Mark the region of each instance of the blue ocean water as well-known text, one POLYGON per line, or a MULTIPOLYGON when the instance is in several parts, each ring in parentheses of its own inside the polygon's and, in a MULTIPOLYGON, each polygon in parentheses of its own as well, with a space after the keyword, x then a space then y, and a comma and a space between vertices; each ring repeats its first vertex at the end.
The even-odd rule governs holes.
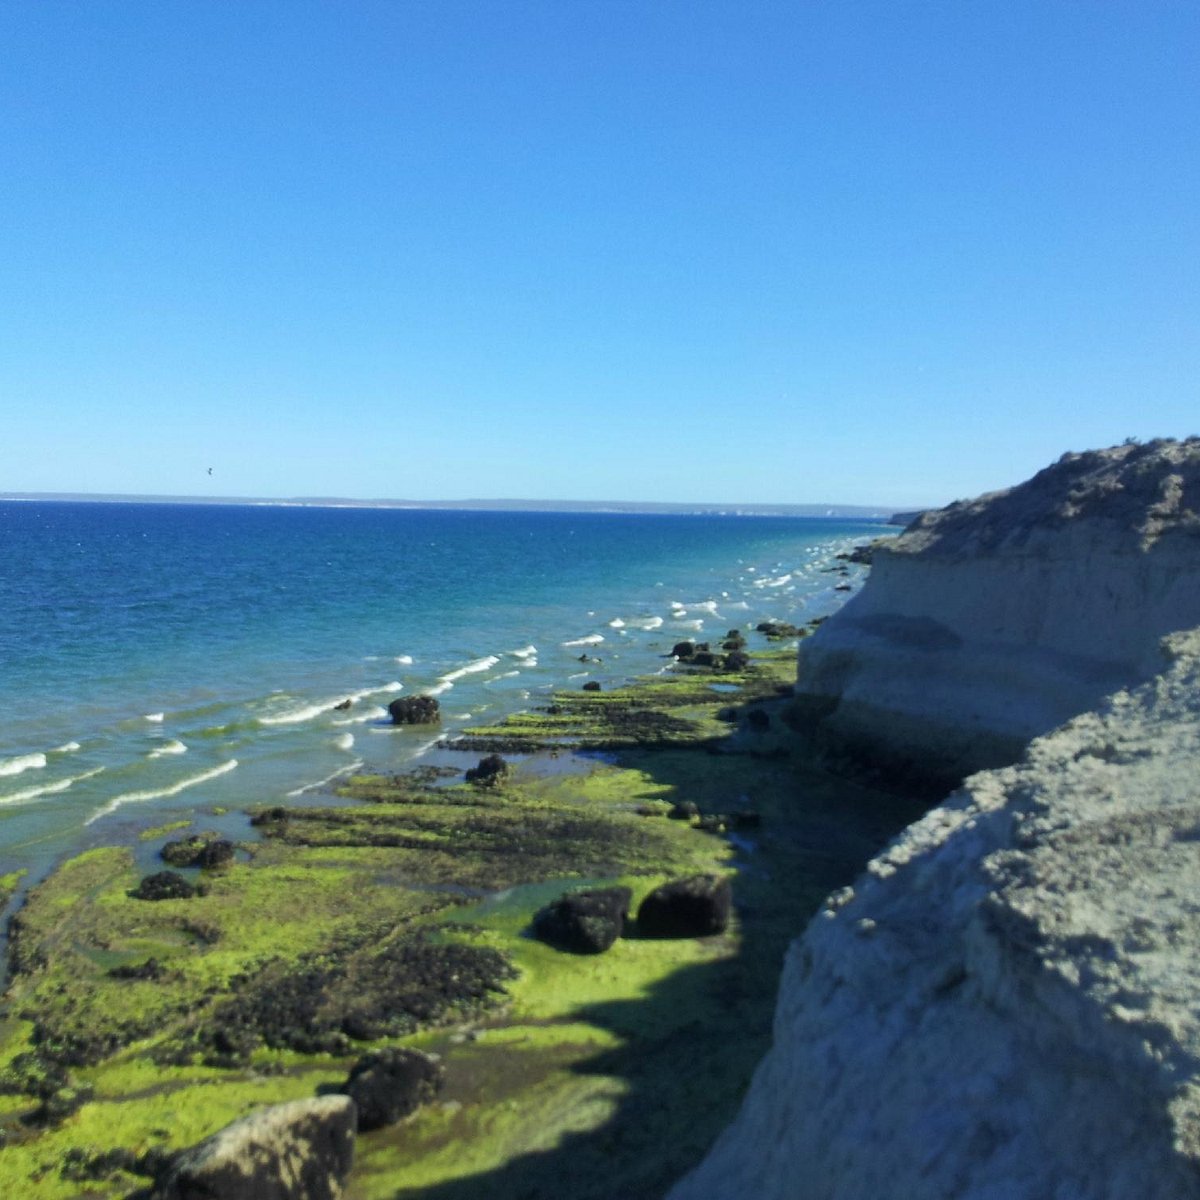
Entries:
POLYGON ((400 770, 436 740, 432 731, 391 727, 384 706, 398 695, 432 692, 443 705, 443 732, 544 702, 553 689, 596 679, 609 686, 639 674, 671 669, 670 647, 684 636, 711 637, 770 618, 802 622, 837 607, 832 555, 882 531, 878 525, 828 519, 484 512, 275 506, 0 502, 0 770, 0 873, 24 866, 37 873, 64 853, 192 812, 311 795, 350 770, 400 770))

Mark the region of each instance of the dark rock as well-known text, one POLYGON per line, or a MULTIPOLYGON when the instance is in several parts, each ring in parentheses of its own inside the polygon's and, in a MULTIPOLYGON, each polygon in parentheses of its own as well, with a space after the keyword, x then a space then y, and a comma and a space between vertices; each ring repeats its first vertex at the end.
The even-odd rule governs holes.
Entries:
POLYGON ((601 684, 597 681, 589 681, 582 685, 582 691, 597 692, 601 691, 601 684))
POLYGON ((740 635, 728 638, 722 642, 722 649, 729 651, 738 651, 743 649, 747 645, 745 638, 740 635))
POLYGON ((150 980, 155 981, 163 978, 170 973, 156 958, 152 957, 139 964, 128 964, 112 968, 107 973, 110 978, 121 980, 150 980))
POLYGON ((738 716, 738 710, 732 706, 725 706, 717 711, 715 715, 716 719, 726 723, 736 723, 738 716))
POLYGON ((711 667, 716 665, 717 661, 717 657, 709 650, 697 650, 693 655, 691 661, 694 665, 711 667))
POLYGON ((742 671, 749 667, 751 661, 748 655, 740 649, 735 649, 725 655, 722 664, 725 669, 731 671, 742 671))
POLYGON ((144 877, 136 888, 127 893, 132 898, 151 901, 191 898, 198 894, 198 889, 187 880, 176 872, 167 870, 144 877))
POLYGON ((160 851, 160 856, 170 865, 178 867, 202 867, 208 869, 222 868, 232 862, 235 856, 235 847, 231 841, 209 834, 202 834, 167 842, 160 851))
POLYGON ((690 641, 682 641, 675 644, 671 652, 674 657, 682 659, 690 659, 696 650, 695 644, 690 641))
POLYGON ((392 701, 388 706, 388 710, 394 724, 399 725, 413 725, 434 724, 440 722, 440 705, 435 697, 423 695, 404 697, 392 701))
POLYGON ((533 932, 541 940, 574 953, 600 953, 610 948, 624 930, 632 893, 628 887, 613 887, 568 893, 537 912, 533 920, 533 932))
POLYGON ((354 1102, 346 1095, 331 1095, 264 1108, 230 1125, 213 1136, 178 1155, 152 1193, 155 1200, 340 1200, 353 1158, 356 1115, 354 1102))
POLYGON ((726 832, 729 826, 729 818, 722 814, 705 814, 699 820, 696 827, 699 831, 711 834, 722 834, 726 832))
POLYGON ((771 724, 770 717, 768 713, 761 709, 756 708, 749 710, 746 714, 746 721, 749 728, 756 732, 763 732, 769 729, 771 724))
POLYGON ((249 823, 253 826, 260 826, 268 824, 285 822, 288 818, 288 810, 281 806, 275 806, 259 813, 252 817, 249 823))
POLYGON ((712 875, 700 875, 670 882, 655 889, 644 899, 638 910, 637 921, 639 932, 646 937, 697 937, 720 933, 727 928, 731 909, 731 889, 728 877, 712 875))
POLYGON ((785 622, 778 622, 767 621, 758 623, 756 630, 764 634, 770 640, 779 640, 804 636, 802 630, 792 624, 785 622))
POLYGON ((386 1048, 366 1054, 355 1063, 346 1082, 339 1090, 353 1100, 357 1108, 357 1127, 360 1132, 377 1129, 394 1123, 409 1115, 434 1098, 443 1083, 443 1070, 438 1060, 420 1051, 398 1048, 386 1048))
POLYGON ((490 787, 499 784, 510 771, 509 765, 500 754, 491 754, 481 759, 476 767, 468 769, 465 774, 466 781, 481 787, 490 787))
POLYGON ((344 711, 349 710, 352 706, 353 702, 351 699, 347 699, 333 706, 333 711, 344 711))
POLYGON ((699 652, 706 652, 711 650, 710 643, 706 642, 697 642, 694 649, 699 652))
POLYGON ((727 639, 737 639, 743 636, 740 630, 735 628, 727 631, 726 636, 727 639))
POLYGON ((691 820, 699 816, 699 811, 697 805, 692 801, 681 801, 673 805, 668 814, 668 818, 679 820, 691 820))

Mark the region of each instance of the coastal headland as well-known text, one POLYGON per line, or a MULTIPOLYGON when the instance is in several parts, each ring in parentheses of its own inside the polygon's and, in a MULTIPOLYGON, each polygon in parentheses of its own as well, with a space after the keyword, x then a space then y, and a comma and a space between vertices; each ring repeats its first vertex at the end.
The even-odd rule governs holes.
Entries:
POLYGON ((984 766, 871 862, 853 886, 834 892, 788 952, 770 1050, 735 1121, 702 1164, 670 1193, 671 1200, 708 1200, 736 1194, 767 1200, 861 1200, 884 1196, 941 1200, 1133 1200, 1200 1197, 1200 838, 1200 438, 1066 455, 1023 485, 919 517, 898 540, 878 549, 866 588, 800 647, 796 718, 811 748, 873 777, 893 771, 926 784, 984 766))

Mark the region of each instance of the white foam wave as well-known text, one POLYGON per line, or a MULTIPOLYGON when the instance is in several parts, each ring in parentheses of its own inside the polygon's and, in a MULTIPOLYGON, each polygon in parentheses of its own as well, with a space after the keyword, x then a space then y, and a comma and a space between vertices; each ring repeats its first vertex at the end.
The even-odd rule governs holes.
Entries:
POLYGON ((661 627, 664 623, 663 617, 653 616, 646 618, 631 619, 626 623, 631 627, 647 631, 652 631, 661 627))
MULTIPOLYGON (((403 689, 403 684, 397 680, 386 684, 306 704, 274 715, 257 717, 259 724, 269 726, 299 723, 311 720, 323 714, 339 710, 340 706, 348 702, 352 704, 374 695, 394 693, 403 689)), ((348 723, 344 721, 336 721, 337 724, 348 723)), ((370 716, 361 719, 374 719, 370 716)))
MULTIPOLYGON (((484 683, 490 683, 505 679, 519 676, 521 672, 518 670, 511 670, 511 671, 500 673, 485 680, 484 683)), ((536 659, 533 664, 536 665, 536 659)))
POLYGON ((156 723, 161 723, 164 719, 164 712, 153 713, 145 714, 143 719, 149 722, 156 723))
POLYGON ((593 634, 576 639, 563 642, 562 645, 567 648, 594 645, 601 643, 605 640, 603 636, 598 634, 593 634))
POLYGON ((13 804, 35 799, 41 796, 65 792, 75 784, 99 774, 103 771, 104 767, 96 767, 79 775, 37 787, 33 787, 5 795, 0 797, 0 805, 13 804))
POLYGON ((33 753, 16 756, 0 762, 0 776, 12 776, 20 774, 28 770, 44 768, 47 764, 47 759, 45 753, 33 753))
POLYGON ((59 747, 55 748, 52 752, 58 754, 64 754, 76 752, 82 748, 79 742, 72 740, 59 747))
POLYGON ((422 694, 430 696, 438 696, 453 688, 454 685, 452 681, 443 679, 440 683, 432 687, 423 690, 422 694))
POLYGON ((187 789, 209 781, 235 769, 239 762, 235 759, 230 759, 222 764, 193 776, 187 777, 165 788, 119 794, 94 813, 84 824, 89 825, 104 816, 129 803, 143 802, 176 795, 187 789))
POLYGON ((694 619, 692 620, 680 620, 672 621, 672 626, 681 629, 699 630, 703 628, 704 623, 703 619, 694 619))
POLYGON ((366 723, 372 721, 379 720, 388 715, 386 708, 376 705, 367 710, 352 717, 334 720, 330 722, 335 726, 341 727, 366 723))
POLYGON ((616 629, 621 629, 625 627, 625 621, 618 617, 613 619, 608 622, 609 627, 616 629))
POLYGON ((310 720, 330 710, 334 705, 327 701, 321 703, 311 704, 273 716, 261 716, 257 718, 260 724, 269 726, 298 723, 310 720))
POLYGON ((186 745, 177 739, 172 739, 161 746, 149 751, 148 758, 156 758, 169 755, 173 755, 185 753, 188 749, 186 745))
POLYGON ((523 648, 508 652, 513 657, 524 659, 535 658, 538 652, 536 647, 531 644, 523 648))
POLYGON ((350 733, 345 733, 338 736, 334 741, 334 746, 341 750, 350 750, 354 744, 354 735, 350 733))
POLYGON ((726 605, 726 608, 744 611, 748 611, 750 607, 749 603, 743 600, 739 601, 731 602, 726 605))
POLYGON ((288 798, 294 798, 304 794, 324 787, 340 777, 354 772, 364 765, 363 760, 359 759, 353 763, 336 771, 324 779, 294 789, 286 793, 288 798))
POLYGON ((414 661, 412 655, 399 655, 394 657, 394 661, 398 664, 403 665, 412 665, 414 661))
POLYGON ((460 668, 439 677, 442 682, 453 682, 467 675, 487 670, 496 665, 500 660, 497 656, 489 655, 473 661, 460 668))

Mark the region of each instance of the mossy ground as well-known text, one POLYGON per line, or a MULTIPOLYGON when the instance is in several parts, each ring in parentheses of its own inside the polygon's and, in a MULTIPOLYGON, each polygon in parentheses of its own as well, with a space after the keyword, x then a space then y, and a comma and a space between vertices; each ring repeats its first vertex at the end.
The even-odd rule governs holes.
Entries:
POLYGON ((830 888, 846 882, 874 849, 912 816, 912 806, 832 780, 788 757, 789 738, 776 713, 763 728, 716 718, 723 706, 776 708, 795 659, 781 651, 736 674, 683 673, 604 693, 561 693, 551 709, 470 733, 472 752, 500 740, 519 752, 574 744, 614 751, 612 759, 571 757, 569 770, 547 770, 547 752, 523 758, 500 784, 484 789, 424 772, 392 778, 356 776, 336 806, 260 811, 250 858, 206 877, 206 894, 190 900, 138 901, 126 895, 139 876, 128 849, 101 849, 82 854, 30 891, 14 928, 14 975, 0 1030, 0 1118, 8 1142, 0 1156, 0 1196, 123 1196, 144 1180, 117 1168, 84 1185, 78 1160, 120 1149, 138 1156, 188 1145, 256 1106, 308 1095, 343 1080, 356 1056, 381 1038, 442 1053, 447 1083, 439 1099, 401 1126, 359 1136, 350 1200, 422 1196, 439 1200, 655 1197, 696 1159, 730 1116, 767 1041, 782 950, 830 888), (737 917, 718 938, 662 941, 628 936, 598 957, 561 953, 528 936, 533 913, 568 887, 620 883, 633 889, 633 904, 666 878, 703 871, 733 873, 737 917), (708 813, 759 813, 753 842, 710 834, 665 814, 681 799, 708 813), (41 1098, 62 1093, 62 1071, 81 1105, 49 1125, 32 1119, 41 1098), (423 981, 409 1007, 394 998, 413 969, 423 981), (114 978, 112 970, 141 971, 152 958, 158 966, 144 978, 114 978), (445 982, 465 976, 475 983, 458 991, 445 982))

